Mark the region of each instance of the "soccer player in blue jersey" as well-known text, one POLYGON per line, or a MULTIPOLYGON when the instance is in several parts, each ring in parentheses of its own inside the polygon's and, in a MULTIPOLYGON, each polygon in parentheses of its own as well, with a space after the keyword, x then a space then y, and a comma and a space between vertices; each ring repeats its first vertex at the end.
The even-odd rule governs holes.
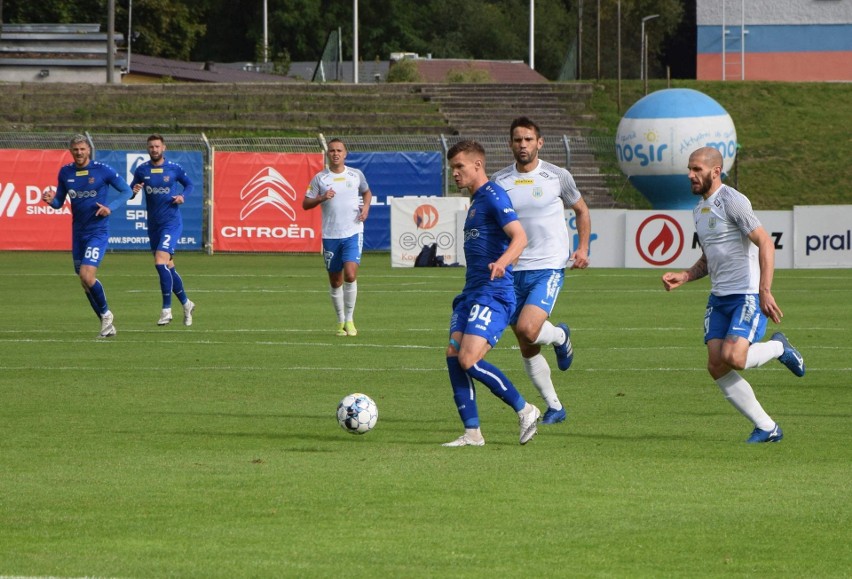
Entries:
POLYGON ((467 189, 472 198, 464 225, 464 252, 466 263, 465 284, 461 294, 455 297, 450 324, 449 344, 446 351, 446 360, 455 403, 466 431, 460 437, 443 445, 448 447, 483 446, 485 442, 480 427, 474 380, 480 382, 519 414, 520 444, 526 444, 536 433, 540 410, 527 402, 501 370, 484 359, 487 353, 499 340, 515 307, 512 266, 526 246, 527 238, 505 190, 489 180, 485 171, 485 151, 477 141, 463 140, 454 145, 446 154, 455 182, 460 189, 467 189))
POLYGON ((688 173, 693 194, 702 197, 694 210, 695 227, 703 253, 692 267, 685 271, 665 273, 661 279, 668 292, 685 283, 710 276, 711 290, 704 319, 704 338, 708 354, 708 370, 727 400, 755 426, 746 443, 779 442, 783 436, 781 428, 766 412, 758 401, 750 384, 739 374, 741 370, 760 366, 775 358, 800 378, 805 372, 804 359, 781 332, 775 332, 767 342, 760 342, 765 332, 768 318, 777 324, 784 317, 771 292, 774 270, 774 243, 757 218, 748 199, 741 193, 721 182, 723 160, 719 151, 712 147, 703 147, 693 152, 689 158, 688 173))
POLYGON ((302 204, 303 209, 310 210, 320 206, 322 213, 322 235, 323 255, 330 285, 329 291, 338 322, 336 332, 338 336, 357 336, 357 330, 354 324, 354 313, 357 296, 357 276, 362 254, 364 225, 369 213, 372 195, 364 174, 360 170, 345 166, 347 151, 345 144, 339 139, 333 139, 328 142, 327 156, 328 166, 312 178, 302 204))
POLYGON ((117 332, 114 322, 114 316, 109 307, 103 286, 97 278, 97 270, 108 248, 109 235, 108 216, 131 197, 132 191, 126 181, 107 165, 91 160, 91 145, 84 135, 76 135, 70 140, 69 149, 74 161, 59 170, 56 191, 47 190, 43 193, 42 200, 58 210, 64 203, 66 198, 70 199, 72 218, 72 255, 75 271, 79 275, 83 288, 92 308, 101 321, 100 338, 113 337, 117 332), (107 204, 108 192, 111 186, 120 193, 119 197, 107 204))
POLYGON ((175 268, 174 253, 183 228, 180 206, 185 202, 185 197, 192 195, 194 188, 192 181, 180 165, 169 161, 163 156, 166 148, 162 135, 154 134, 147 138, 147 149, 150 159, 136 168, 131 185, 134 196, 142 190, 145 194, 149 243, 154 256, 155 268, 158 274, 162 296, 162 309, 158 323, 161 327, 172 322, 172 292, 178 298, 183 307, 185 326, 192 326, 195 304, 186 295, 182 279, 175 268))
POLYGON ((528 237, 528 243, 514 269, 515 292, 518 305, 510 321, 518 342, 525 370, 548 407, 542 419, 542 424, 552 424, 565 421, 567 413, 556 392, 547 360, 541 353, 542 344, 554 346, 559 369, 565 371, 572 365, 573 353, 569 328, 565 323, 553 324, 548 320, 564 282, 564 270, 570 261, 572 270, 588 267, 591 223, 589 210, 568 170, 539 159, 538 154, 544 143, 539 126, 527 117, 518 117, 510 125, 510 147, 516 162, 492 175, 492 180, 506 190, 528 237), (571 253, 570 236, 564 214, 565 207, 574 210, 577 227, 578 246, 571 253))

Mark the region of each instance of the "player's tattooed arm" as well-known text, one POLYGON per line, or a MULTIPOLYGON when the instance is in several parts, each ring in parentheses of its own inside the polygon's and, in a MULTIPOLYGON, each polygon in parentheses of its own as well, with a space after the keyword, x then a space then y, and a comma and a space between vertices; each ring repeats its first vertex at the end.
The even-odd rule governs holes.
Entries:
POLYGON ((687 270, 687 281, 693 281, 704 277, 708 275, 708 268, 706 254, 703 253, 699 259, 692 267, 687 270))

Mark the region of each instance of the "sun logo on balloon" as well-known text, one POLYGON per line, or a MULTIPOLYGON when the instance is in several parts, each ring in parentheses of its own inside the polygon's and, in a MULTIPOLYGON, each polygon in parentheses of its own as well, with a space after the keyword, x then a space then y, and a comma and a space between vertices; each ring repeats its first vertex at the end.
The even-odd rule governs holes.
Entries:
POLYGON ((655 131, 651 130, 646 133, 645 136, 647 142, 656 142, 657 138, 657 135, 655 131))

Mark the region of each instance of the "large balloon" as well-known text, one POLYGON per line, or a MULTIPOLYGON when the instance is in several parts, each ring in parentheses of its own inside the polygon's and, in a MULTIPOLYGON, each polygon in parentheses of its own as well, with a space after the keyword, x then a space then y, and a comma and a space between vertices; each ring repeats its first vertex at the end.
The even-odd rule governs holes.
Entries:
POLYGON ((733 165, 737 150, 737 136, 732 119, 719 103, 702 92, 690 89, 666 89, 649 94, 638 101, 626 112, 619 124, 616 139, 616 151, 620 167, 629 180, 649 201, 654 209, 691 209, 696 204, 687 175, 689 154, 700 147, 709 146, 717 148, 723 156, 723 173, 727 173, 733 165))

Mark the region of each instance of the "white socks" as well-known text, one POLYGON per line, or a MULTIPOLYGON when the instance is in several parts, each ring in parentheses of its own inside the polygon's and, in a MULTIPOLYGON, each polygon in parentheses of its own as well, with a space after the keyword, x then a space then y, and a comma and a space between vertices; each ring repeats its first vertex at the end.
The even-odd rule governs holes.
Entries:
POLYGON ((354 312, 357 296, 357 280, 350 283, 346 282, 343 283, 343 300, 345 316, 345 321, 353 321, 354 312))
POLYGON ((334 288, 330 286, 329 288, 329 292, 336 315, 339 323, 344 323, 344 295, 342 287, 334 288))
POLYGON ((549 408, 553 408, 557 410, 561 409, 562 405, 557 395, 551 379, 551 370, 547 361, 543 355, 539 354, 530 358, 522 358, 525 371, 533 384, 549 408))
POLYGON ((546 320, 542 326, 540 333, 533 343, 537 345, 561 345, 565 340, 565 332, 560 328, 554 325, 550 322, 546 320))
POLYGON ((779 341, 771 341, 755 343, 750 346, 747 353, 747 357, 745 365, 745 369, 754 368, 762 365, 771 360, 776 359, 783 354, 784 350, 783 344, 779 341))
POLYGON ((715 381, 728 401, 747 418, 753 422, 756 427, 762 430, 770 430, 775 427, 775 423, 764 410, 757 400, 752 388, 749 383, 733 370, 715 381))

